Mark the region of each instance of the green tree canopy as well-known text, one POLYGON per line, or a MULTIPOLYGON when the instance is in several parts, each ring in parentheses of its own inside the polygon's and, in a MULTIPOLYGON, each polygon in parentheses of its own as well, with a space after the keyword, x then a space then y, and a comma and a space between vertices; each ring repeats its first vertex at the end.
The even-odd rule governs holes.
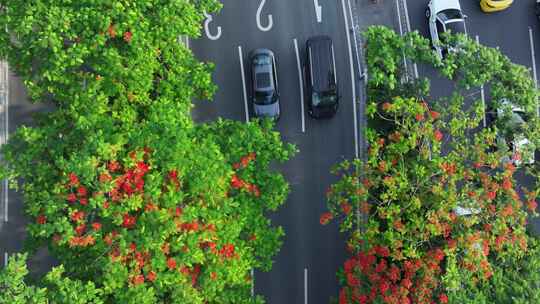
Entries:
POLYGON ((464 36, 452 36, 447 39, 462 47, 442 60, 432 52, 428 40, 414 32, 401 37, 385 27, 371 27, 365 32, 367 49, 366 58, 370 77, 367 84, 368 96, 367 110, 368 128, 365 133, 368 144, 367 159, 342 162, 334 172, 341 178, 327 192, 329 212, 320 216, 323 224, 336 217, 340 222, 342 230, 352 234, 348 243, 351 256, 338 275, 343 285, 338 303, 449 303, 458 303, 481 288, 493 284, 509 299, 516 286, 504 290, 501 280, 507 282, 516 276, 504 278, 504 271, 509 265, 534 264, 538 250, 527 251, 530 239, 526 233, 527 209, 535 214, 539 192, 538 164, 524 169, 516 167, 520 160, 520 154, 497 146, 498 124, 482 127, 484 111, 482 101, 470 97, 470 90, 482 84, 490 85, 492 99, 487 103, 508 113, 510 109, 502 107, 504 98, 523 108, 531 118, 522 128, 533 148, 539 146, 540 119, 536 116, 537 92, 526 69, 512 63, 497 50, 482 46, 464 36), (403 56, 417 63, 434 65, 443 75, 456 82, 452 95, 435 99, 429 95, 429 79, 404 78, 403 56), (518 185, 516 177, 518 171, 530 175, 534 183, 528 187, 518 185))

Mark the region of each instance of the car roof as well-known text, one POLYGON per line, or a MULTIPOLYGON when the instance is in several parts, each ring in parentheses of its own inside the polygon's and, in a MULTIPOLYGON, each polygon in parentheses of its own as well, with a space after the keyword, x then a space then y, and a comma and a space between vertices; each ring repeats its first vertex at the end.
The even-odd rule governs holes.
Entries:
POLYGON ((252 52, 252 68, 254 84, 257 91, 268 91, 273 89, 273 84, 272 57, 271 59, 272 54, 270 51, 263 49, 259 49, 252 52))
POLYGON ((432 14, 437 14, 441 11, 448 9, 456 9, 461 11, 459 0, 433 0, 431 10, 432 8, 432 14))
POLYGON ((327 91, 330 87, 330 83, 333 82, 334 78, 333 60, 331 50, 332 52, 332 41, 330 37, 326 36, 316 36, 311 38, 306 42, 311 51, 311 58, 307 59, 312 61, 310 65, 313 70, 313 89, 316 91, 327 91))

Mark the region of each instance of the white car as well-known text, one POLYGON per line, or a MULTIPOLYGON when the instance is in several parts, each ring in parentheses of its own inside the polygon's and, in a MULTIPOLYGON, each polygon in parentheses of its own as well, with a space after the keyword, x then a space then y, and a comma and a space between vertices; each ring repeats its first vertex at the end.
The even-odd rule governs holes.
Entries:
MULTIPOLYGON (((425 13, 428 20, 430 34, 432 43, 435 50, 439 57, 442 58, 446 55, 449 50, 440 45, 441 39, 441 34, 445 32, 451 32, 452 34, 456 34, 460 33, 467 34, 465 22, 466 16, 462 13, 459 0, 431 0, 429 3, 425 13)), ((453 51, 451 47, 449 51, 453 51)))

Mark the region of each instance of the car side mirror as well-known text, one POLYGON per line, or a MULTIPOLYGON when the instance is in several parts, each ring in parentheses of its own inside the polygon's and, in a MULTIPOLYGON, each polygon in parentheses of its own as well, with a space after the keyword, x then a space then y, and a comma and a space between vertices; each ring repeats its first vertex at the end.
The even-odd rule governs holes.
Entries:
POLYGON ((469 17, 467 15, 463 15, 463 18, 466 19, 469 17))

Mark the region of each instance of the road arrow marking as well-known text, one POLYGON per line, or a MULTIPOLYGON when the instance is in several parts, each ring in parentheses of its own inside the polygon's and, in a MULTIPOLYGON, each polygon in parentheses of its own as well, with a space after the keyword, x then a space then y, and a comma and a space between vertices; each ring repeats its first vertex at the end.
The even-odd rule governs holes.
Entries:
POLYGON ((313 0, 314 2, 315 9, 317 21, 319 23, 323 22, 322 21, 322 7, 323 6, 319 5, 318 0, 313 0))

